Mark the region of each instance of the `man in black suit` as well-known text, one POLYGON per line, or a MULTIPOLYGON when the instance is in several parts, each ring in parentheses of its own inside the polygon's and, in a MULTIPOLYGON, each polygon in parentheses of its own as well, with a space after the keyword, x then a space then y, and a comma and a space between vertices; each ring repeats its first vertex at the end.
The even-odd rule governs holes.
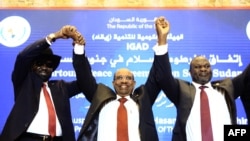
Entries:
POLYGON ((159 88, 157 80, 164 74, 163 66, 165 66, 163 59, 166 58, 167 43, 166 38, 169 32, 169 24, 164 17, 159 17, 155 22, 156 29, 158 37, 158 44, 153 49, 155 53, 154 57, 154 61, 148 77, 146 83, 135 89, 134 89, 136 82, 133 73, 129 70, 125 68, 119 69, 114 75, 113 82, 114 90, 101 83, 97 83, 91 72, 91 67, 86 56, 84 48, 82 54, 73 54, 73 64, 79 66, 75 68, 77 79, 81 88, 87 99, 91 104, 87 114, 83 125, 78 137, 77 141, 117 141, 116 128, 117 130, 117 111, 119 104, 118 99, 122 97, 126 98, 125 106, 128 112, 128 130, 124 131, 124 132, 128 131, 129 141, 159 141, 154 119, 154 114, 153 116, 152 106, 161 89, 159 88))
POLYGON ((237 114, 236 109, 235 99, 240 97, 242 101, 245 108, 248 120, 250 116, 250 106, 249 102, 250 98, 249 92, 250 78, 250 65, 239 75, 236 77, 231 79, 229 78, 223 80, 213 81, 211 83, 212 75, 212 70, 210 62, 206 58, 202 56, 198 56, 194 58, 191 62, 189 71, 191 75, 192 82, 181 80, 173 77, 172 73, 171 66, 169 59, 169 54, 168 52, 165 64, 166 64, 163 69, 168 71, 161 77, 161 80, 159 80, 159 84, 166 95, 174 104, 176 106, 177 112, 176 122, 173 130, 172 137, 172 141, 202 141, 201 125, 206 122, 201 122, 200 101, 201 89, 198 87, 203 86, 208 87, 204 89, 207 94, 209 103, 211 122, 212 135, 209 135, 204 138, 210 138, 210 141, 215 140, 219 141, 223 141, 224 135, 223 129, 225 125, 237 124, 236 119, 237 114))
POLYGON ((0 141, 48 141, 52 139, 55 141, 75 141, 75 137, 70 108, 70 97, 81 93, 76 81, 68 82, 61 80, 50 80, 52 73, 59 65, 61 57, 52 53, 50 46, 56 39, 63 39, 72 38, 75 45, 84 45, 84 40, 81 35, 74 26, 66 25, 61 28, 58 32, 52 33, 45 38, 36 41, 25 48, 17 55, 12 76, 12 83, 13 81, 15 103, 8 117, 0 137, 0 141), (42 84, 46 84, 56 113, 55 119, 56 123, 55 130, 55 135, 49 134, 48 128, 48 112, 45 97, 42 88, 42 84))

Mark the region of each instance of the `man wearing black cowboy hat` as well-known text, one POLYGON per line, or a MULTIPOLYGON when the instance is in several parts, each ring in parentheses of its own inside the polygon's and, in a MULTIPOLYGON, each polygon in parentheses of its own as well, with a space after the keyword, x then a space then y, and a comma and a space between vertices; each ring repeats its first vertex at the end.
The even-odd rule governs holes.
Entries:
POLYGON ((12 74, 12 79, 14 90, 15 103, 8 117, 0 137, 0 141, 48 141, 75 141, 75 137, 70 108, 70 102, 69 98, 80 93, 81 93, 76 81, 68 82, 61 80, 56 80, 50 81, 52 73, 59 65, 61 57, 52 53, 50 46, 56 39, 65 39, 69 38, 73 39, 73 45, 84 45, 85 42, 82 36, 74 26, 66 25, 61 28, 58 32, 52 33, 45 38, 36 41, 25 48, 18 54, 16 60, 12 74), (43 95, 48 92, 50 97, 48 99, 52 99, 52 113, 56 113, 52 119, 54 119, 52 127, 54 131, 49 130, 49 111, 47 107, 47 95, 43 95))

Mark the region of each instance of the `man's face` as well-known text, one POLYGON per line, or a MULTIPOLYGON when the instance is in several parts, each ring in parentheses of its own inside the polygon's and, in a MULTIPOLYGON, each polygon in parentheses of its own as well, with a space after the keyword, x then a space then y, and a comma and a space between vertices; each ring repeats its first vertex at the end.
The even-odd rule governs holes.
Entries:
POLYGON ((212 76, 212 72, 210 63, 209 62, 205 57, 199 56, 195 58, 194 58, 191 63, 190 66, 190 73, 193 81, 199 84, 203 84, 202 85, 207 83, 211 80, 212 76))
POLYGON ((52 74, 53 70, 53 64, 51 60, 45 59, 39 59, 35 61, 34 62, 32 66, 32 71, 33 71, 38 75, 41 77, 44 82, 47 81, 48 81, 52 74))
POLYGON ((134 80, 134 77, 132 73, 127 69, 119 69, 116 73, 114 77, 113 84, 115 90, 118 95, 122 96, 126 96, 132 94, 132 93, 134 89, 134 87, 136 83, 134 80))

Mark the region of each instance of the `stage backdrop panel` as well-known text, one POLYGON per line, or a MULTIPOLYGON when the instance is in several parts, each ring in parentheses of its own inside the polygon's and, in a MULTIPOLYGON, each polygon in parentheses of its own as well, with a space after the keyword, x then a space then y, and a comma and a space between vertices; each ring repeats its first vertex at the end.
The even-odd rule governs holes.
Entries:
MULTIPOLYGON (((241 73, 244 68, 248 65, 250 58, 249 54, 250 42, 250 10, 220 10, 196 9, 171 10, 163 9, 159 10, 153 9, 140 10, 136 9, 84 10, 37 10, 33 9, 27 10, 22 9, 18 10, 10 9, 0 10, 0 57, 1 71, 0 78, 2 89, 0 89, 0 132, 14 103, 11 75, 16 55, 26 46, 36 40, 44 37, 50 33, 59 30, 62 26, 70 24, 76 26, 86 39, 86 52, 92 67, 94 75, 98 81, 112 87, 112 78, 114 73, 118 68, 127 67, 133 71, 138 85, 145 83, 154 55, 152 48, 157 43, 154 22, 155 18, 159 16, 164 16, 170 21, 171 29, 168 38, 170 58, 174 77, 192 81, 188 72, 191 59, 197 55, 204 55, 210 60, 213 70, 213 80, 222 79, 226 77, 233 77, 241 73)), ((157 129, 161 141, 165 140, 170 140, 173 127, 175 123, 176 110, 174 106, 165 96, 161 91, 153 107, 157 129)), ((54 52, 62 57, 61 63, 53 75, 52 79, 63 79, 69 81, 76 79, 72 64, 72 40, 58 40, 52 46, 54 52)), ((89 106, 89 102, 85 99, 84 95, 81 93, 71 99, 71 107, 76 136, 77 137, 89 106)), ((246 124, 247 120, 240 99, 237 99, 237 120, 239 124, 246 124)))

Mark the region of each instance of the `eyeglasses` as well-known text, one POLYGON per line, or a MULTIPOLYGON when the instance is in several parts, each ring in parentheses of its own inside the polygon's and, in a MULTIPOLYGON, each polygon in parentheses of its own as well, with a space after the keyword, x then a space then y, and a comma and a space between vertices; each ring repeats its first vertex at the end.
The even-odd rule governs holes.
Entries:
POLYGON ((120 81, 124 79, 128 81, 134 80, 133 76, 116 76, 115 79, 116 80, 120 81))

